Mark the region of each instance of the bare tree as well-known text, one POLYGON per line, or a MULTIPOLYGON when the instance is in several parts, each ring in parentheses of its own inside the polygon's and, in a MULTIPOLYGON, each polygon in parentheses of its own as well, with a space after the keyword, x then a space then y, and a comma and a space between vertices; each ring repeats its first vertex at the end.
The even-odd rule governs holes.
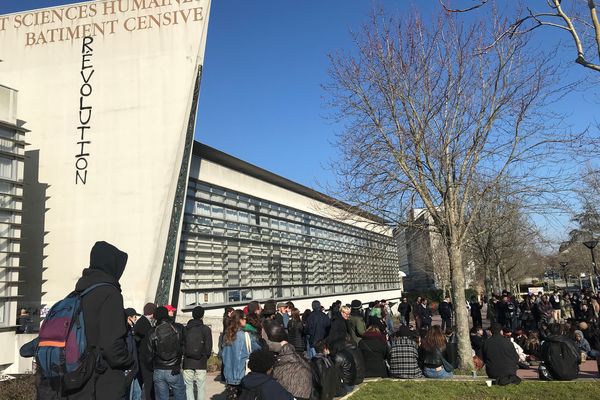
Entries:
POLYGON ((347 54, 341 53, 331 57, 330 83, 325 86, 335 116, 345 127, 336 141, 342 157, 332 165, 338 177, 335 195, 396 225, 407 224, 406 217, 411 209, 422 208, 428 212, 447 253, 459 341, 460 367, 472 366, 467 309, 458 305, 465 304, 465 272, 463 256, 471 224, 485 203, 486 193, 506 178, 512 182, 514 191, 508 195, 539 201, 543 195, 563 186, 564 171, 555 166, 566 158, 566 145, 574 143, 570 133, 562 131, 558 136, 553 128, 561 125, 546 107, 556 93, 551 90, 557 78, 557 71, 548 58, 527 49, 527 36, 522 35, 514 40, 499 39, 495 46, 481 52, 482 44, 498 34, 500 27, 493 31, 484 23, 461 24, 451 15, 444 13, 432 24, 426 24, 416 15, 405 16, 402 21, 381 14, 374 16, 372 22, 355 36, 356 50, 347 54))
POLYGON ((488 294, 499 293, 504 289, 515 291, 521 280, 541 272, 539 260, 541 256, 539 248, 543 241, 538 230, 529 219, 525 211, 519 202, 506 196, 506 193, 513 193, 514 189, 510 188, 509 183, 503 183, 494 190, 488 190, 483 204, 478 213, 474 215, 470 227, 467 245, 468 256, 475 263, 477 274, 488 294))
MULTIPOLYGON (((600 73, 600 23, 595 0, 547 0, 538 4, 544 4, 541 9, 536 9, 531 5, 532 1, 522 0, 512 2, 511 8, 516 14, 514 21, 494 39, 494 43, 506 36, 512 37, 524 33, 528 33, 541 27, 548 27, 565 31, 569 36, 576 52, 575 62, 586 68, 600 73)), ((483 0, 469 1, 470 5, 460 8, 452 8, 448 6, 449 0, 439 0, 446 11, 457 13, 472 11, 487 4, 490 0, 483 0)))

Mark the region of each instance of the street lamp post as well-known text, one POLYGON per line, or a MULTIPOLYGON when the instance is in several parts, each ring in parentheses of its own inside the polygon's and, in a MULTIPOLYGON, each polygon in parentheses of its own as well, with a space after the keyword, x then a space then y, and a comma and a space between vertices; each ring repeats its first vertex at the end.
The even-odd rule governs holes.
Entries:
POLYGON ((564 261, 559 263, 562 269, 563 275, 565 282, 565 290, 567 290, 569 285, 568 286, 568 281, 567 268, 568 262, 567 262, 564 261))
MULTIPOLYGON (((592 260, 593 271, 596 279, 596 287, 598 287, 598 276, 597 269, 595 261, 594 249, 598 243, 598 240, 596 240, 592 239, 592 240, 584 242, 583 244, 589 249, 590 249, 592 260)), ((594 291, 594 287, 592 287, 593 292, 594 291)))

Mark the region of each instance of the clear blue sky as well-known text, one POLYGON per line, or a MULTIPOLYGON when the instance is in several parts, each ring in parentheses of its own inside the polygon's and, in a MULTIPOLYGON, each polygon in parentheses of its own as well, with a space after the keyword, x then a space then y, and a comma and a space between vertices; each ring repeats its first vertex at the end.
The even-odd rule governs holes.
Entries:
MULTIPOLYGON (((378 0, 374 2, 370 0, 213 0, 210 21, 197 125, 196 139, 202 142, 290 179, 318 189, 325 183, 333 183, 333 176, 323 167, 337 155, 331 143, 340 127, 333 125, 325 118, 327 114, 320 85, 327 81, 328 53, 352 48, 351 32, 367 21, 374 4, 385 7, 389 11, 403 13, 415 7, 427 16, 438 4, 437 0, 378 0)), ((582 127, 600 118, 599 90, 593 88, 586 91, 574 93, 557 106, 572 114, 570 121, 575 127, 582 127)), ((5 0, 0 3, 0 14, 76 2, 64 0, 5 0)), ((546 30, 538 32, 537 39, 541 45, 555 42, 561 38, 568 40, 561 31, 546 30)), ((565 72, 565 78, 590 75, 598 85, 599 78, 572 63, 565 72)), ((574 58, 572 53, 565 51, 559 55, 570 60, 574 58)), ((548 229, 562 231, 565 227, 555 226, 548 229)))

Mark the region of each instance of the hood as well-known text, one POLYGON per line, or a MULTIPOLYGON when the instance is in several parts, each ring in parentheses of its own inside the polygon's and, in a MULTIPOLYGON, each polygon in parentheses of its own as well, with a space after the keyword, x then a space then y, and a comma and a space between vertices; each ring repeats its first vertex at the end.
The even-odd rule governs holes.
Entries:
POLYGON ((120 286, 117 280, 112 276, 108 274, 103 271, 86 268, 82 273, 82 277, 78 281, 76 285, 75 290, 80 291, 80 292, 95 284, 102 283, 108 283, 114 286, 120 290, 120 286))
POLYGON ((565 336, 561 335, 551 335, 546 338, 546 341, 550 342, 561 343, 569 343, 569 342, 573 343, 574 341, 571 339, 565 336))
POLYGON ((102 271, 112 277, 117 281, 119 280, 123 273, 128 259, 127 253, 121 251, 114 246, 104 241, 96 242, 91 251, 90 256, 90 265, 89 269, 102 271))
POLYGON ((255 388, 263 384, 269 380, 274 378, 270 376, 262 373, 255 372, 251 372, 242 379, 242 387, 249 389, 255 388))
POLYGON ((187 324, 188 327, 200 326, 204 325, 202 319, 190 319, 187 324))
POLYGON ((574 334, 577 335, 581 336, 581 338, 584 338, 584 336, 581 330, 576 330, 575 329, 574 334))
POLYGON ((321 303, 317 300, 314 300, 312 303, 312 307, 313 311, 320 311, 321 307, 321 303))

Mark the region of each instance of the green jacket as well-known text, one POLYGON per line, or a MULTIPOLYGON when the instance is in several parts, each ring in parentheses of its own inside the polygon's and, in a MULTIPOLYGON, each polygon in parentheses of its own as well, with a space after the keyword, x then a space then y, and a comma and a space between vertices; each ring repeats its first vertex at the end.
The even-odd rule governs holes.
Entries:
POLYGON ((351 336, 354 341, 357 345, 361 339, 362 341, 362 336, 366 329, 364 318, 358 311, 358 313, 353 310, 348 320, 348 323, 351 336))

